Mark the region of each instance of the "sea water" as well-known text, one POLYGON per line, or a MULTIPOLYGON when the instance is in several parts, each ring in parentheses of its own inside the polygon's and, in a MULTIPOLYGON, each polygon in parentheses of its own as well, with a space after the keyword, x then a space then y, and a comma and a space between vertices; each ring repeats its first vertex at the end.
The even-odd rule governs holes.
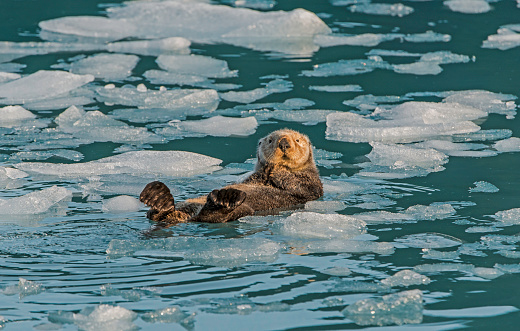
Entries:
POLYGON ((517 116, 519 90, 520 2, 511 0, 384 1, 374 0, 289 1, 285 0, 155 1, 61 1, 1 0, 0 9, 0 329, 13 330, 241 330, 328 330, 379 327, 407 327, 429 330, 516 328, 520 320, 516 291, 520 269, 520 207, 519 197, 520 127, 517 116), (214 189, 243 180, 254 168, 257 140, 272 131, 286 126, 309 135, 326 193, 323 198, 277 214, 252 216, 225 224, 182 224, 160 229, 145 217, 147 208, 138 201, 139 193, 150 180, 165 181, 178 201, 206 194, 214 189))

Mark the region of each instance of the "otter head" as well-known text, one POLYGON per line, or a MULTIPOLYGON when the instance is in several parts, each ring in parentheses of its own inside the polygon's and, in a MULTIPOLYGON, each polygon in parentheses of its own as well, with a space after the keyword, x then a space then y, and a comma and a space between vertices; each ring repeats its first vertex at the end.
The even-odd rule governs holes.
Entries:
POLYGON ((312 152, 312 147, 308 137, 296 131, 288 129, 282 129, 273 132, 261 139, 260 138, 257 155, 258 159, 257 170, 267 165, 276 165, 285 167, 292 171, 297 171, 306 168, 310 166, 315 167, 312 152))

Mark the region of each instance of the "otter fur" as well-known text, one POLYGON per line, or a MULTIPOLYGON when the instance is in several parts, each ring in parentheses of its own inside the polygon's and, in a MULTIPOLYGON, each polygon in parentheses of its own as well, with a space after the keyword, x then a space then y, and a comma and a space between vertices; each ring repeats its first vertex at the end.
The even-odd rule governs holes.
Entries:
POLYGON ((312 146, 308 137, 298 132, 288 129, 281 129, 273 132, 260 140, 257 151, 257 162, 254 173, 240 183, 230 185, 220 189, 213 190, 209 195, 191 199, 175 204, 174 199, 167 186, 161 182, 155 181, 148 184, 140 195, 140 200, 151 208, 147 213, 147 217, 155 221, 168 224, 182 222, 206 222, 213 223, 233 221, 256 212, 283 209, 317 199, 323 195, 323 187, 313 157, 312 146))

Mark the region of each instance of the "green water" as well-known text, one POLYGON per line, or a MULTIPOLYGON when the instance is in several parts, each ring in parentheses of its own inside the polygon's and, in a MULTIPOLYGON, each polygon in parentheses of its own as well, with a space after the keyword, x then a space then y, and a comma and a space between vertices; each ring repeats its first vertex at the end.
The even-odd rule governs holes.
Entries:
MULTIPOLYGON (((150 232, 153 224, 145 218, 146 208, 116 214, 102 210, 103 202, 118 195, 137 197, 140 182, 131 176, 116 179, 132 188, 115 192, 96 191, 88 198, 88 180, 56 176, 24 178, 21 182, 7 180, 0 189, 2 199, 20 196, 56 185, 72 190, 74 196, 57 212, 51 211, 38 215, 2 217, 0 236, 0 330, 99 329, 292 330, 332 330, 371 327, 357 324, 342 313, 346 307, 360 300, 415 289, 421 289, 424 301, 421 321, 407 327, 440 330, 463 328, 515 330, 518 325, 520 304, 516 291, 520 269, 518 250, 518 218, 505 226, 490 216, 519 207, 518 152, 505 152, 489 157, 450 157, 443 170, 424 176, 380 181, 357 175, 371 148, 370 144, 326 140, 326 122, 310 125, 271 119, 260 122, 254 133, 245 136, 168 138, 163 144, 129 144, 133 150, 189 151, 220 159, 224 168, 235 162, 247 170, 246 160, 254 158, 257 140, 274 130, 288 127, 307 134, 316 148, 343 154, 331 167, 318 167, 324 180, 360 185, 361 190, 346 196, 328 193, 322 200, 346 202, 339 214, 350 215, 371 211, 401 212, 412 206, 450 203, 456 212, 436 220, 419 219, 409 223, 384 221, 366 225, 374 242, 394 244, 394 252, 305 251, 315 240, 276 233, 276 225, 286 217, 248 220, 216 225, 186 224, 150 232), (196 241, 188 248, 174 240, 185 238, 207 238, 225 252, 229 239, 267 240, 277 244, 280 251, 264 260, 240 261, 222 266, 220 257, 211 255, 212 244, 196 241), (429 284, 370 291, 351 285, 350 280, 374 284, 402 269, 414 269, 432 280, 429 284), (401 245, 404 236, 427 233, 456 241, 459 246, 432 248, 436 252, 455 252, 460 246, 467 249, 466 253, 428 259, 426 249, 401 245), (125 309, 134 314, 125 320, 114 309, 115 322, 80 320, 101 303, 125 309), (470 270, 424 271, 423 264, 472 265, 504 274, 490 280, 470 270), (161 322, 149 318, 151 312, 175 306, 181 311, 180 317, 161 322), (470 192, 478 180, 497 186, 498 192, 470 192), (26 292, 18 285, 21 277, 44 287, 26 292), (349 268, 351 273, 331 275, 329 268, 349 268), (123 251, 111 255, 109 250, 119 243, 123 251), (488 227, 480 232, 465 231, 474 226, 488 227), (487 240, 495 235, 506 236, 500 241, 487 240)), ((450 42, 407 42, 399 38, 372 46, 343 46, 323 47, 309 55, 289 56, 224 44, 191 43, 190 52, 227 61, 229 68, 238 71, 238 77, 216 79, 217 83, 241 84, 239 91, 250 91, 269 81, 264 76, 279 75, 294 85, 289 92, 274 93, 254 103, 279 103, 292 98, 303 98, 315 103, 307 108, 359 112, 343 103, 360 95, 401 96, 411 92, 431 92, 479 90, 518 96, 520 47, 503 50, 483 48, 481 43, 505 24, 520 24, 520 9, 515 1, 505 0, 490 3, 492 10, 479 15, 451 11, 442 1, 402 1, 415 11, 403 17, 350 12, 347 5, 334 6, 327 1, 297 1, 279 0, 271 10, 289 11, 301 7, 317 14, 336 33, 416 34, 430 30, 451 36, 450 42), (377 70, 366 74, 312 77, 301 74, 317 65, 351 59, 366 59, 370 49, 399 50, 414 53, 445 51, 469 56, 470 62, 441 64, 442 72, 436 75, 398 74, 391 70, 377 70), (308 89, 313 85, 343 85, 360 84, 362 92, 322 92, 308 89), (356 22, 356 27, 344 27, 337 22, 356 22)), ((53 18, 82 15, 104 16, 105 1, 1 0, 0 5, 0 41, 40 41, 38 23, 53 18)), ((177 198, 208 193, 213 185, 226 184, 218 172, 184 178, 161 176, 173 189, 177 198)), ((7 62, 25 65, 14 71, 26 75, 48 69, 77 55, 95 55, 97 50, 24 56, 7 62)), ((63 148, 82 153, 80 162, 54 156, 42 162, 61 163, 82 163, 115 155, 124 143, 118 142, 87 142, 63 148)), ((94 81, 87 86, 144 84, 150 89, 159 89, 142 77, 147 70, 157 69, 156 56, 139 56, 140 61, 130 74, 138 80, 94 81)), ((1 166, 10 167, 19 163, 10 156, 27 150, 23 144, 8 142, 21 133, 14 126, 0 137, 1 166)), ((483 130, 508 129, 513 137, 520 137, 518 118, 507 119, 503 114, 492 114, 477 122, 483 130)), ((66 107, 32 111, 39 120, 49 119, 44 127, 55 128, 54 120, 66 107)), ((108 114, 125 106, 94 101, 83 108, 108 114)), ((383 57, 392 64, 409 63, 418 58, 383 57)), ((145 127, 150 133, 157 127, 152 124, 123 121, 133 127, 145 127)), ((238 103, 221 100, 216 111, 236 107, 238 103)), ((440 102, 439 97, 412 97, 414 101, 440 102)), ((32 134, 26 144, 44 139, 39 133, 32 134)), ((489 151, 496 140, 482 142, 489 151)), ((195 115, 186 119, 199 121, 203 116, 195 115)), ((179 86, 163 84, 168 89, 179 86)), ((142 181, 154 178, 149 174, 142 181)), ((110 7, 120 2, 110 1, 110 7)), ((29 158, 23 161, 43 161, 29 158)), ((385 326, 397 329, 405 326, 385 326)))

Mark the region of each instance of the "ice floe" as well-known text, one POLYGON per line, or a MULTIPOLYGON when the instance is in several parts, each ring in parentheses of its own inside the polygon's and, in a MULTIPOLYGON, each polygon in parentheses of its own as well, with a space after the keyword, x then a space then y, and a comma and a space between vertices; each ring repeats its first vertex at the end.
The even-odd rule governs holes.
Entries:
POLYGON ((36 191, 17 197, 0 200, 0 215, 29 215, 45 213, 58 204, 62 202, 70 201, 72 197, 72 192, 63 187, 53 186, 52 187, 44 189, 40 191, 36 191))
POLYGON ((147 40, 123 41, 108 43, 106 46, 106 50, 110 52, 124 53, 128 53, 149 56, 156 56, 170 54, 189 54, 190 52, 189 46, 192 45, 190 41, 184 38, 178 37, 168 37, 170 38, 147 40))
POLYGON ((327 85, 319 86, 315 85, 309 86, 309 90, 328 92, 362 92, 363 90, 361 86, 351 84, 353 85, 327 85))
POLYGON ((364 33, 366 34, 352 35, 342 35, 338 34, 326 35, 318 35, 313 39, 319 46, 324 47, 328 47, 344 45, 357 46, 362 46, 371 47, 379 45, 380 43, 397 39, 404 38, 404 35, 391 33, 392 34, 384 34, 364 33))
POLYGON ((126 213, 135 212, 139 210, 143 205, 135 198, 130 196, 125 195, 121 195, 107 200, 103 202, 102 211, 109 213, 126 213))
POLYGON ((254 117, 237 118, 220 116, 215 116, 207 119, 188 121, 174 121, 170 122, 168 127, 164 127, 156 130, 158 134, 171 138, 177 139, 185 137, 203 137, 208 135, 220 137, 231 136, 247 136, 255 133, 258 123, 254 117))
POLYGON ((395 239, 395 241, 408 247, 419 248, 442 248, 458 246, 462 244, 461 240, 457 239, 457 238, 441 234, 433 233, 421 233, 417 234, 407 235, 403 237, 395 239))
POLYGON ((274 93, 281 93, 288 92, 292 90, 293 86, 292 82, 280 79, 277 79, 272 81, 265 84, 265 87, 261 88, 257 88, 253 90, 249 91, 232 91, 224 93, 220 93, 220 97, 226 101, 242 103, 248 104, 256 101, 274 93))
POLYGON ((514 208, 508 210, 500 211, 494 214, 492 217, 499 222, 500 225, 515 225, 520 223, 520 208, 514 208))
POLYGON ((362 326, 373 325, 379 326, 392 325, 414 324, 421 323, 423 318, 423 296, 421 290, 411 290, 383 296, 380 298, 371 298, 358 301, 346 307, 342 312, 344 315, 355 323, 362 326))
POLYGON ((237 70, 230 70, 226 61, 216 59, 211 57, 199 55, 160 55, 156 61, 160 68, 169 72, 185 75, 192 75, 210 78, 224 78, 235 77, 239 74, 237 70))
POLYGON ((32 295, 36 295, 45 291, 43 284, 35 281, 31 281, 24 278, 19 278, 19 282, 15 285, 7 286, 6 288, 0 289, 0 293, 9 296, 19 294, 20 299, 32 295))
POLYGON ((0 85, 0 104, 20 104, 31 103, 60 97, 69 92, 94 80, 94 76, 90 75, 78 75, 62 71, 53 71, 41 70, 24 77, 0 85))
POLYGON ((422 220, 433 220, 444 219, 454 215, 456 211, 449 203, 438 203, 429 206, 417 205, 412 206, 401 212, 391 212, 382 210, 360 213, 353 215, 355 217, 363 220, 369 224, 386 223, 401 223, 414 222, 422 220))
POLYGON ((100 175, 121 174, 146 175, 187 176, 211 172, 220 168, 221 160, 195 153, 180 151, 130 151, 122 154, 104 158, 98 160, 75 164, 67 164, 38 162, 34 163, 28 162, 24 162, 16 164, 16 168, 29 173, 62 177, 84 177, 100 175))
POLYGON ((64 68, 70 67, 69 71, 73 73, 82 75, 89 74, 105 81, 121 81, 127 79, 132 73, 132 71, 139 61, 139 57, 135 55, 115 54, 102 54, 96 54, 73 62, 69 65, 65 65, 64 68))
POLYGON ((150 312, 145 313, 141 317, 143 320, 149 323, 179 323, 185 326, 189 326, 192 322, 194 315, 189 315, 181 310, 180 306, 172 306, 166 308, 160 309, 150 312))
POLYGON ((406 6, 400 3, 391 4, 373 3, 361 3, 348 7, 349 10, 354 13, 362 13, 376 15, 382 15, 395 16, 402 17, 410 14, 414 12, 414 10, 412 7, 406 6))
POLYGON ((506 50, 520 46, 520 28, 520 24, 511 24, 502 26, 497 30, 497 34, 488 36, 487 40, 483 41, 482 47, 485 48, 497 49, 502 50, 506 50))
POLYGON ((476 14, 485 13, 491 10, 492 8, 486 0, 445 0, 444 3, 451 11, 463 13, 468 14, 476 14))
POLYGON ((48 317, 48 320, 53 323, 60 324, 74 324, 82 330, 90 331, 99 330, 107 331, 110 330, 134 330, 138 327, 132 322, 138 317, 137 313, 122 307, 103 304, 93 307, 91 306, 83 308, 80 312, 76 313, 64 311, 51 312, 48 317))
POLYGON ((514 137, 498 141, 493 144, 493 148, 500 152, 519 152, 520 150, 520 138, 514 137))
POLYGON ((473 183, 476 186, 474 187, 469 188, 469 192, 472 193, 478 192, 495 193, 499 191, 499 188, 492 184, 488 182, 484 181, 478 181, 473 183))
POLYGON ((392 287, 400 286, 404 286, 406 287, 414 285, 427 285, 432 281, 427 277, 408 269, 404 270, 398 272, 391 276, 380 281, 383 284, 392 287))

